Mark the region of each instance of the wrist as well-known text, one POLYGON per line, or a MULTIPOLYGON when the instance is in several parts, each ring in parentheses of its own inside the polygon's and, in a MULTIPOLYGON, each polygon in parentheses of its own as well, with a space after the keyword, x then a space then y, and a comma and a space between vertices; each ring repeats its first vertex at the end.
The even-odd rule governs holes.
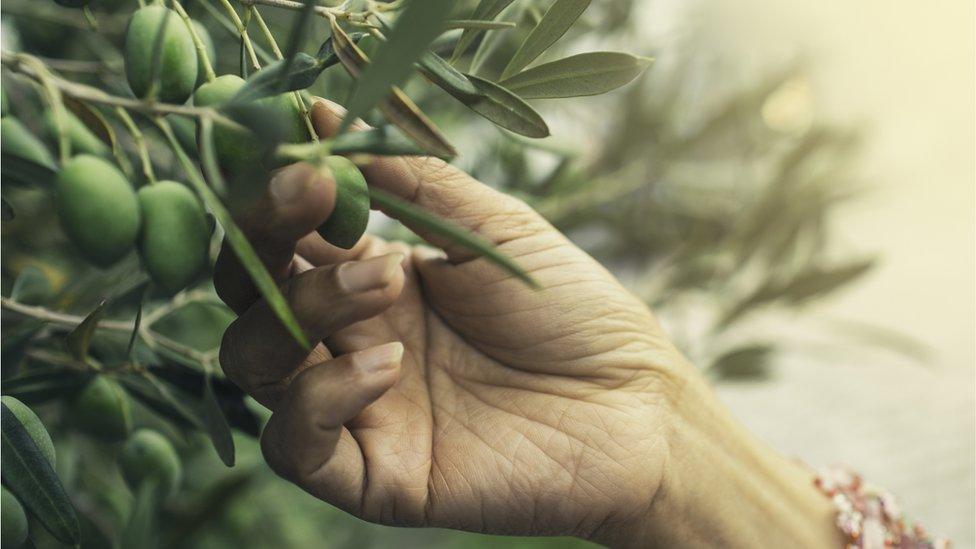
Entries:
POLYGON ((623 538, 608 537, 599 541, 615 547, 637 546, 806 547, 842 547, 843 539, 834 523, 836 513, 829 499, 819 492, 814 483, 814 473, 800 464, 781 455, 749 433, 719 402, 705 382, 696 373, 682 385, 678 398, 674 398, 668 436, 669 453, 662 480, 645 519, 623 538))

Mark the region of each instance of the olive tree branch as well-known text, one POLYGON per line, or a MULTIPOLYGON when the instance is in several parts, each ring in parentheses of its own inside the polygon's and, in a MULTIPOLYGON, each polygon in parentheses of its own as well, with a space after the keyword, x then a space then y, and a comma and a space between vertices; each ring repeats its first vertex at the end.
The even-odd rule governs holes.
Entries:
POLYGON ((198 60, 203 63, 203 68, 206 80, 210 83, 217 78, 205 47, 199 35, 188 14, 178 0, 174 0, 172 4, 174 8, 186 25, 191 35, 198 56, 198 60))
POLYGON ((156 179, 150 158, 148 148, 143 134, 126 110, 121 107, 116 107, 114 112, 126 127, 132 136, 138 152, 144 176, 148 182, 155 183, 156 179))
MULTIPOLYGON (((139 327, 139 335, 152 349, 161 348, 195 362, 203 363, 211 361, 217 356, 215 350, 201 352, 150 329, 153 323, 190 301, 190 297, 182 299, 176 299, 152 312, 139 327)), ((49 310, 43 307, 23 304, 7 297, 0 297, 0 304, 4 310, 37 319, 63 331, 70 331, 83 322, 86 317, 49 310)), ((121 321, 103 320, 97 324, 96 329, 100 330, 127 333, 131 333, 136 327, 134 321, 121 321)), ((199 297, 195 297, 194 301, 200 301, 199 297)))
POLYGON ((239 124, 223 115, 218 111, 209 107, 198 107, 147 101, 111 95, 98 88, 70 81, 51 74, 43 75, 43 64, 35 57, 26 54, 3 51, 0 61, 11 70, 29 77, 42 83, 44 79, 61 93, 79 100, 97 104, 108 105, 153 115, 177 114, 197 118, 210 117, 216 123, 230 127, 241 128, 239 124))
POLYGON ((254 47, 248 34, 247 29, 237 12, 228 0, 219 0, 221 5, 234 25, 243 43, 245 50, 249 57, 253 69, 256 70, 261 66, 255 52, 254 47))

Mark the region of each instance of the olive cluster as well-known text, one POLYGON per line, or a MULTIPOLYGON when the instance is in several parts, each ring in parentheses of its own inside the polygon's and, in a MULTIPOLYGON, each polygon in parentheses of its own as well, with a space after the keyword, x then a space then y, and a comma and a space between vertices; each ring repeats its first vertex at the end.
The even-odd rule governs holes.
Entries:
MULTIPOLYGON (((149 489, 155 501, 162 501, 174 494, 182 479, 182 464, 176 451, 168 439, 156 431, 140 429, 130 434, 130 413, 128 401, 121 387, 108 377, 94 377, 73 398, 69 405, 73 424, 82 431, 105 442, 123 442, 118 459, 123 478, 134 491, 149 489)), ((0 546, 14 548, 24 546, 28 536, 28 518, 23 506, 14 494, 3 487, 0 505, 0 546)), ((53 469, 56 464, 56 452, 50 435, 41 420, 27 405, 10 396, 3 396, 2 403, 14 415, 30 437, 40 453, 53 469)))
MULTIPOLYGON (((55 183, 57 212, 66 235, 86 260, 102 268, 115 264, 134 249, 138 249, 146 269, 158 288, 172 295, 194 282, 208 265, 211 229, 204 206, 189 186, 177 181, 152 181, 138 189, 114 163, 111 149, 71 113, 66 111, 63 130, 74 155, 59 168, 55 183)), ((230 103, 247 83, 239 75, 227 74, 207 80, 206 61, 215 57, 215 47, 205 27, 194 20, 186 20, 164 5, 152 4, 134 11, 126 29, 124 48, 125 76, 134 96, 149 101, 219 108, 230 103), (194 37, 204 46, 199 55, 194 37)), ((363 175, 350 160, 332 155, 320 163, 336 182, 336 205, 332 215, 319 231, 329 242, 350 249, 365 232, 369 210, 368 193, 363 175)), ((221 169, 230 181, 259 178, 266 182, 269 171, 282 167, 257 134, 242 126, 216 125, 213 135, 214 150, 221 169)), ((296 93, 284 93, 254 101, 262 114, 280 125, 282 143, 302 143, 310 139, 296 93)), ((56 164, 48 148, 13 117, 7 116, 5 100, 2 127, 4 150, 53 169, 56 164)), ((59 135, 53 115, 48 111, 44 120, 48 135, 59 135)), ((58 2, 71 7, 82 7, 87 1, 58 2)))

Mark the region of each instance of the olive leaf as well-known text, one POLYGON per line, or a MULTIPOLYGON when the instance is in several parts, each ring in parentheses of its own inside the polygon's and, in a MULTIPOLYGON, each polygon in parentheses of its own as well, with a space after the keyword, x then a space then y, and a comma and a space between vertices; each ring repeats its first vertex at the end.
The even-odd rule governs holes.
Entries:
POLYGON ((516 27, 515 23, 500 21, 481 20, 469 19, 462 19, 460 20, 449 20, 444 27, 447 29, 464 29, 487 30, 494 30, 512 28, 516 27))
MULTIPOLYGON (((308 340, 280 290, 244 234, 236 224, 231 215, 215 193, 208 185, 180 145, 168 123, 163 119, 157 119, 157 124, 168 141, 192 186, 203 201, 209 208, 225 231, 225 237, 231 246, 240 262, 269 306, 296 341, 307 350, 311 348, 308 340)), ((223 181, 217 163, 211 138, 206 146, 202 147, 203 164, 212 180, 223 181)))
POLYGON ((516 74, 545 52, 549 47, 565 34, 590 4, 590 0, 556 0, 550 7, 510 60, 502 72, 501 79, 506 79, 516 74))
POLYGON ((491 243, 479 236, 421 209, 406 201, 387 192, 370 187, 370 202, 409 226, 414 226, 442 237, 456 245, 471 251, 504 269, 533 288, 539 288, 538 283, 523 269, 512 260, 502 253, 491 243))
POLYGON ((347 155, 361 153, 386 156, 407 156, 428 155, 427 151, 419 147, 412 141, 408 139, 393 126, 383 126, 383 127, 341 134, 332 140, 329 149, 332 154, 347 155))
POLYGON ((83 321, 70 332, 66 337, 66 347, 71 356, 76 360, 83 363, 87 361, 91 340, 99 322, 105 314, 105 309, 106 301, 103 300, 99 305, 86 316, 83 321))
POLYGON ((418 68, 431 82, 445 90, 453 96, 475 96, 482 95, 479 89, 469 79, 436 53, 426 52, 418 62, 418 68))
POLYGON ((591 52, 572 56, 533 67, 500 82, 504 86, 524 99, 562 98, 602 94, 620 87, 632 81, 651 63, 651 59, 618 52, 591 52))
POLYGON ((26 187, 42 186, 53 187, 56 178, 58 173, 53 166, 47 166, 11 153, 3 152, 0 156, 0 175, 5 183, 26 187))
POLYGON ((156 380, 147 374, 134 374, 136 375, 121 376, 117 378, 120 384, 126 392, 141 403, 161 416, 168 419, 183 428, 200 429, 201 425, 194 410, 190 409, 184 400, 178 399, 156 380))
POLYGON ((138 301, 137 309, 133 324, 133 328, 128 341, 126 349, 126 356, 131 358, 136 340, 137 340, 141 325, 145 304, 153 288, 153 283, 149 283, 144 286, 138 301))
POLYGON ((766 343, 752 343, 729 350, 719 356, 707 368, 708 372, 723 380, 738 380, 764 378, 769 375, 770 362, 775 350, 773 345, 766 343))
POLYGON ((77 392, 85 383, 90 378, 90 374, 69 369, 57 368, 28 373, 3 382, 3 393, 13 397, 29 405, 42 403, 54 399, 62 398, 77 392))
POLYGON ((326 67, 325 63, 314 57, 303 52, 299 52, 292 58, 282 59, 268 65, 250 75, 241 89, 231 98, 230 103, 244 103, 279 94, 285 92, 305 89, 311 86, 326 67))
POLYGON ((13 207, 8 201, 5 197, 0 197, 0 207, 2 207, 2 210, 0 210, 0 220, 5 221, 10 221, 15 219, 16 215, 15 211, 13 207))
POLYGON ((50 282, 41 269, 33 265, 29 265, 21 270, 17 275, 10 292, 10 299, 21 303, 32 304, 36 304, 46 295, 50 292, 51 287, 50 282))
POLYGON ((346 115, 340 127, 339 133, 345 130, 357 119, 361 117, 390 94, 391 89, 402 84, 412 72, 414 63, 419 59, 438 35, 442 32, 451 12, 456 0, 426 0, 407 3, 386 40, 379 48, 372 63, 364 69, 362 75, 357 81, 346 115))
MULTIPOLYGON (((498 16, 503 10, 511 4, 515 0, 481 0, 471 15, 471 19, 476 20, 491 20, 498 16)), ((484 28, 474 27, 469 27, 464 30, 458 42, 452 55, 452 61, 458 60, 474 42, 484 28)))
POLYGON ((57 540, 70 545, 78 544, 80 536, 80 527, 75 510, 52 466, 37 447, 30 435, 14 414, 5 404, 0 404, 0 431, 2 431, 2 443, 0 443, 0 458, 4 466, 0 470, 4 482, 26 507, 57 540))
POLYGON ((550 135, 550 131, 544 119, 529 105, 521 98, 501 85, 474 75, 466 75, 478 89, 482 95, 475 97, 457 97, 470 109, 501 127, 523 136, 535 138, 542 138, 550 135))
MULTIPOLYGON (((406 135, 430 154, 443 158, 451 158, 456 156, 456 150, 427 116, 397 87, 392 87, 387 97, 379 102, 379 107, 389 121, 398 127, 406 135)), ((343 66, 352 77, 357 78, 363 70, 370 66, 366 56, 341 28, 336 21, 332 20, 332 37, 335 47, 335 51, 343 66)), ((347 112, 346 120, 352 120, 347 112)))
POLYGON ((204 378, 204 390, 202 408, 203 422, 215 449, 222 462, 229 467, 233 467, 235 462, 235 447, 230 427, 222 409, 215 396, 212 377, 208 373, 204 378))

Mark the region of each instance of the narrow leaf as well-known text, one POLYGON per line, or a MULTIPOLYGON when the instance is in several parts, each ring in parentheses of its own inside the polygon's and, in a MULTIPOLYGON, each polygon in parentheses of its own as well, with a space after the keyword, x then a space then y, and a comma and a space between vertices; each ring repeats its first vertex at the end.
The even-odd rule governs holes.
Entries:
MULTIPOLYGON (((392 87, 387 98, 380 102, 379 107, 389 121, 395 125, 406 135, 430 154, 443 158, 450 158, 456 155, 456 150, 427 116, 397 87, 392 87)), ((332 21, 333 40, 338 57, 346 70, 356 79, 369 64, 369 60, 335 21, 332 21)), ((346 120, 353 120, 347 116, 346 120)))
POLYGON ((445 29, 464 29, 487 30, 507 29, 516 27, 516 24, 511 22, 498 21, 480 20, 467 19, 463 20, 451 20, 446 23, 445 29))
POLYGON ((427 151, 419 147, 412 141, 408 139, 394 127, 390 126, 377 128, 361 131, 347 132, 336 137, 331 143, 330 153, 340 155, 347 155, 360 153, 387 156, 417 156, 428 155, 427 151))
MULTIPOLYGON (((331 36, 322 45, 316 55, 317 60, 324 65, 323 70, 332 66, 340 62, 339 58, 336 52, 335 45, 331 36)), ((369 34, 361 32, 347 33, 348 40, 353 44, 357 44, 369 34)))
MULTIPOLYGON (((312 348, 280 290, 244 234, 233 220, 232 216, 217 196, 200 175, 190 159, 180 145, 166 120, 158 119, 157 123, 183 167, 192 186, 223 228, 227 239, 239 260, 272 310, 296 341, 306 349, 312 348)), ((208 147, 203 147, 204 166, 217 164, 212 145, 208 147)), ((218 169, 214 169, 213 177, 222 180, 218 169)))
POLYGON ((36 445, 24 427, 5 404, 0 404, 0 431, 2 431, 2 443, 0 443, 0 459, 3 463, 2 472, 3 481, 26 507, 57 540, 70 545, 78 544, 80 536, 80 528, 76 513, 55 471, 36 445))
POLYGON ((201 426, 194 412, 181 402, 169 398, 145 377, 137 375, 121 376, 117 379, 123 388, 135 399, 162 417, 167 419, 184 428, 197 429, 201 426))
POLYGON ((504 80, 516 74, 545 52, 550 46, 563 36, 590 4, 590 0, 556 0, 551 6, 511 59, 503 71, 501 77, 504 80))
POLYGON ((278 60, 264 67, 250 76, 242 87, 229 102, 240 103, 252 101, 286 92, 306 89, 311 86, 326 67, 318 59, 300 51, 295 56, 293 61, 289 64, 287 59, 278 60))
POLYGON ((770 364, 774 349, 772 345, 765 343, 754 343, 731 349, 720 356, 706 369, 721 379, 734 380, 759 379, 767 377, 769 373, 770 364))
POLYGON ((387 96, 393 87, 401 85, 413 70, 413 63, 417 61, 437 36, 442 32, 451 12, 456 0, 425 0, 407 3, 397 20, 385 43, 381 45, 372 64, 366 69, 358 81, 346 115, 340 128, 340 132, 348 128, 351 123, 362 116, 387 96))
POLYGON ((63 104, 89 129, 100 139, 114 150, 117 146, 117 139, 113 129, 101 112, 71 97, 64 96, 62 99, 63 104))
POLYGON ((521 98, 502 86, 498 84, 474 75, 466 75, 481 92, 481 96, 471 97, 456 97, 470 109, 499 126, 520 135, 535 138, 542 138, 550 135, 549 129, 544 119, 529 105, 521 98))
POLYGON ((0 206, 2 206, 2 213, 0 213, 0 220, 5 221, 9 221, 14 220, 16 216, 15 211, 12 205, 8 202, 6 198, 0 198, 0 206))
POLYGON ((203 421, 215 450, 223 463, 229 467, 233 467, 235 462, 235 447, 229 424, 215 396, 211 375, 206 375, 205 379, 203 401, 203 421))
MULTIPOLYGON (((474 20, 491 20, 498 16, 503 10, 511 4, 515 0, 481 0, 470 18, 474 20)), ((458 42, 452 55, 453 60, 459 59, 473 43, 480 33, 481 28, 473 27, 471 28, 466 28, 458 42)))
POLYGON ((97 307, 86 316, 84 320, 67 335, 66 340, 66 345, 68 351, 74 359, 80 362, 86 362, 92 337, 97 327, 98 323, 104 315, 106 302, 102 301, 97 307))
POLYGON ((52 166, 46 166, 11 153, 4 152, 0 157, 0 173, 4 183, 24 187, 35 187, 39 186, 52 187, 57 176, 57 170, 52 166))
POLYGON ((565 58, 528 69, 499 83, 524 99, 560 98, 594 95, 605 93, 627 84, 639 75, 649 64, 652 60, 625 53, 611 52, 591 52, 565 58))
POLYGON ((479 236, 419 208, 406 201, 387 192, 371 187, 370 194, 371 202, 407 225, 416 227, 445 238, 454 244, 473 252, 485 258, 521 280, 533 288, 539 288, 538 283, 525 271, 512 260, 503 254, 492 244, 479 236))
POLYGON ((126 349, 126 356, 131 358, 135 343, 137 339, 141 326, 142 318, 146 300, 151 292, 153 286, 151 283, 146 285, 141 293, 135 318, 132 331, 126 349))
POLYGON ((426 52, 418 63, 418 68, 431 82, 445 90, 453 96, 475 96, 482 95, 480 91, 468 78, 440 56, 432 52, 426 52))

